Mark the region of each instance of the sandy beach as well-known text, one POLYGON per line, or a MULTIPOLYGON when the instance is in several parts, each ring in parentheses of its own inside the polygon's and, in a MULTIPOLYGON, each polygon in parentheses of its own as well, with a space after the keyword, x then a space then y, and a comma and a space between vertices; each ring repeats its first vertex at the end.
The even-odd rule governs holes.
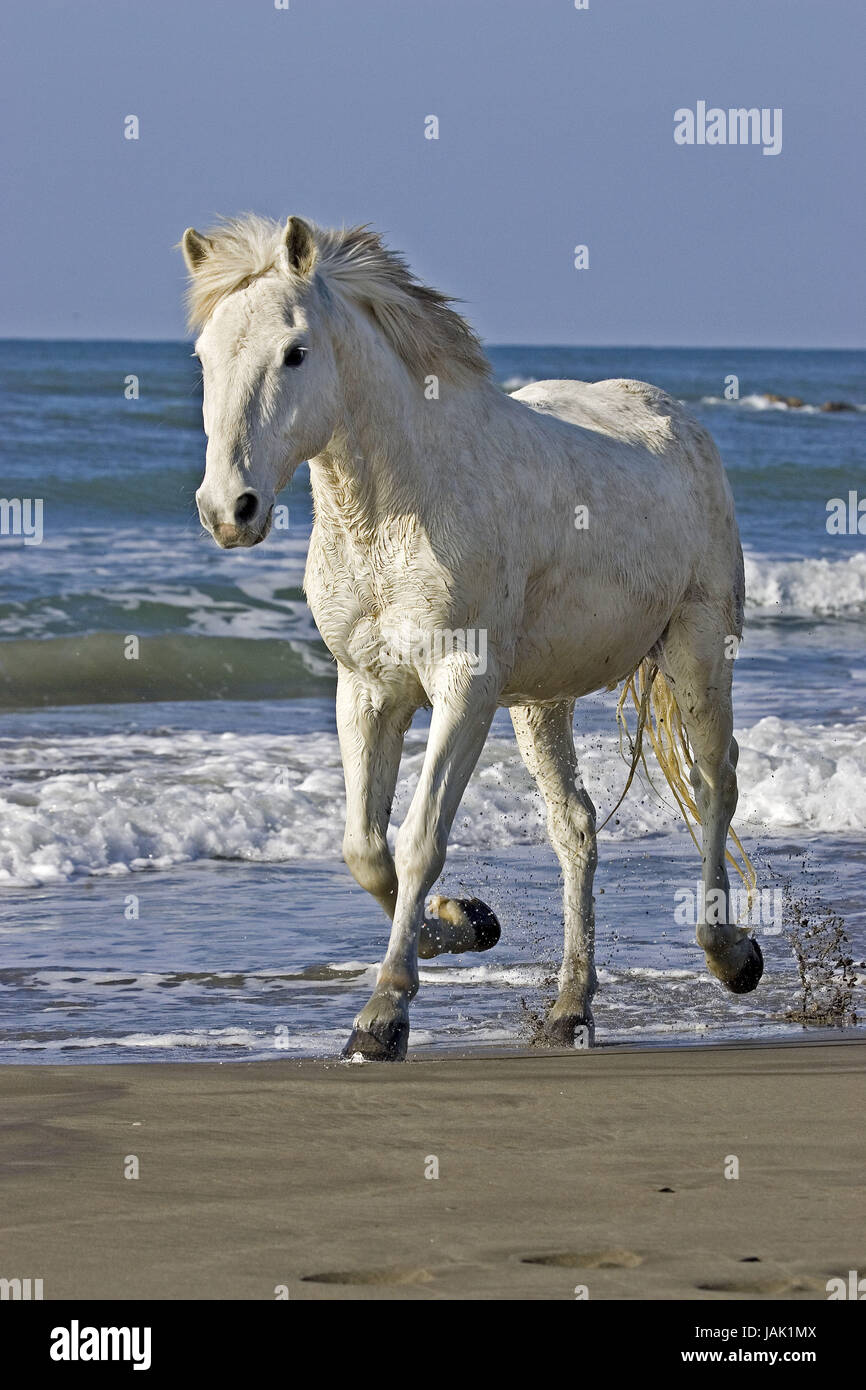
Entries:
POLYGON ((840 1039, 788 1045, 474 1056, 415 1061, 391 1067, 284 1061, 227 1064, 0 1067, 0 1166, 3 1176, 0 1276, 43 1278, 45 1299, 272 1299, 281 1285, 292 1299, 573 1299, 578 1285, 593 1299, 826 1299, 826 1279, 866 1267, 862 1235, 866 1042, 840 1039))

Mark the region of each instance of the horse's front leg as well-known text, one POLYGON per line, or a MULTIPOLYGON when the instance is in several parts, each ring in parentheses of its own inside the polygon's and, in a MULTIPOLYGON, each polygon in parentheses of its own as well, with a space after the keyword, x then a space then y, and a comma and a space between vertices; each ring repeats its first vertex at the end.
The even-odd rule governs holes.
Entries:
POLYGON ((406 818, 398 833, 395 854, 398 889, 389 944, 372 997, 357 1017, 343 1057, 358 1055, 373 1060, 401 1060, 406 1054, 409 1030, 408 1005, 418 990, 418 952, 426 896, 444 866, 449 833, 458 805, 482 748, 497 705, 498 684, 489 669, 485 674, 450 682, 446 691, 433 697, 433 714, 422 772, 406 818))
POLYGON ((397 872, 386 838, 405 734, 417 704, 408 698, 396 700, 340 665, 338 672, 336 714, 346 792, 346 823, 343 844, 344 859, 356 881, 378 901, 389 918, 393 918, 397 899, 397 872))
MULTIPOLYGON (((346 790, 346 823, 343 844, 343 858, 357 882, 378 901, 389 918, 393 920, 397 901, 398 875, 386 837, 405 735, 418 701, 407 696, 397 696, 339 666, 336 711, 346 790)), ((440 896, 433 897, 420 931, 418 955, 425 959, 444 953, 488 950, 499 941, 499 922, 489 907, 478 899, 450 899, 440 896)))

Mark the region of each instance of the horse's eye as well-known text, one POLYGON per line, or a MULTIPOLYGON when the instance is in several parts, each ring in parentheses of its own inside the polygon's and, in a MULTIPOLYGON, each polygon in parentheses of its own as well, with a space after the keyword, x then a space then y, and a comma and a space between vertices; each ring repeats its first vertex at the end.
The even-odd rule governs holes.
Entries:
POLYGON ((287 349, 284 355, 283 361, 285 366, 293 368, 299 367, 303 362, 307 352, 306 348, 296 345, 287 349))

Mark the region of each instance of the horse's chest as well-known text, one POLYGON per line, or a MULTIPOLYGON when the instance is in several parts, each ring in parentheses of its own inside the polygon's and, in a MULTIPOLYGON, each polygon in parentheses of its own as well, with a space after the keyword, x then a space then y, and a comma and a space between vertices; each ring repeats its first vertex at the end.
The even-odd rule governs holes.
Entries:
POLYGON ((382 607, 380 594, 369 576, 362 574, 351 575, 342 565, 308 572, 305 582, 308 600, 322 638, 334 656, 344 664, 355 667, 381 642, 382 607))
POLYGON ((394 674, 393 649, 396 637, 410 623, 418 620, 418 606, 423 593, 423 608, 428 612, 437 589, 435 576, 418 574, 418 566, 401 554, 384 559, 380 554, 368 560, 361 556, 327 552, 311 546, 305 579, 307 597, 322 639, 339 662, 350 669, 365 672, 377 678, 394 674))

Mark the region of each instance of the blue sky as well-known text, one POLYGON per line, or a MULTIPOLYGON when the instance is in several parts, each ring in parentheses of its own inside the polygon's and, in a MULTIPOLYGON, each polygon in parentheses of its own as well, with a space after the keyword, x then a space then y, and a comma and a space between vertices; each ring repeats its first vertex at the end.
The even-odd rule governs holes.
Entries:
POLYGON ((6 6, 0 79, 5 207, 0 244, 5 271, 0 336, 182 337, 182 263, 172 246, 188 223, 203 227, 218 213, 302 214, 323 223, 371 222, 433 283, 463 299, 466 313, 489 342, 860 347, 864 343, 864 247, 866 240, 863 92, 866 10, 861 0, 589 0, 589 10, 576 11, 573 0, 292 0, 286 12, 269 0, 16 0, 6 6), (701 101, 721 107, 783 108, 783 148, 775 158, 752 146, 677 146, 673 112, 701 101), (140 117, 140 140, 123 139, 123 121, 130 113, 140 117), (589 269, 573 269, 575 245, 589 246, 589 269), (439 140, 424 139, 424 119, 439 117, 439 140))

